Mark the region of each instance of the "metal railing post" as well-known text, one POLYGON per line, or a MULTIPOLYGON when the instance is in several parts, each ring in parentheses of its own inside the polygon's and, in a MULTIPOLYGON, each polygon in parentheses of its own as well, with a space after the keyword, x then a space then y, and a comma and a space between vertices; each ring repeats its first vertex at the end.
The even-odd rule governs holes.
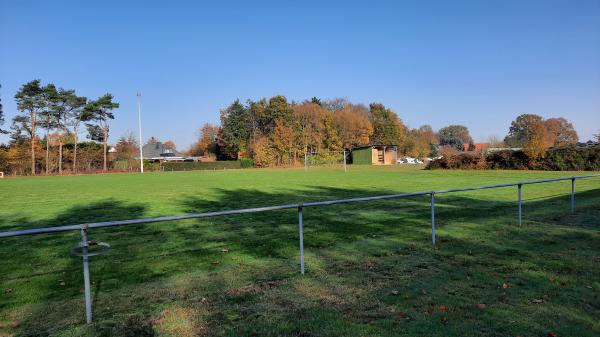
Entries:
POLYGON ((346 157, 346 152, 344 149, 343 153, 344 165, 344 171, 347 172, 346 157))
POLYGON ((571 213, 574 214, 575 210, 575 179, 577 178, 573 177, 571 179, 571 213))
POLYGON ((307 154, 305 151, 304 158, 304 170, 307 171, 307 154))
POLYGON ((91 298, 90 279, 89 266, 88 247, 88 242, 87 227, 83 227, 81 230, 82 243, 83 263, 84 282, 85 294, 86 318, 87 325, 92 323, 92 305, 91 298))
POLYGON ((303 212, 302 214, 303 208, 301 204, 298 208, 299 233, 300 255, 300 270, 301 274, 305 274, 304 250, 303 235, 303 212))
POLYGON ((521 226, 522 224, 522 184, 519 183, 518 186, 518 225, 521 226))
POLYGON ((432 245, 435 246, 436 242, 436 236, 435 217, 435 192, 431 192, 431 216, 432 236, 432 245))

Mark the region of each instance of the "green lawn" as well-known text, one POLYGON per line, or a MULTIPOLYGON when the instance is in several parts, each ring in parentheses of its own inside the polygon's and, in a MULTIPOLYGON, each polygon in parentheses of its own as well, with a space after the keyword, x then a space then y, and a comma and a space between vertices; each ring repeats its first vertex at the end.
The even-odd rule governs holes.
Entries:
MULTIPOLYGON (((308 208, 304 209, 306 274, 299 275, 297 212, 292 210, 91 230, 91 238, 113 244, 111 254, 90 258, 95 322, 88 327, 85 323, 81 259, 69 257, 69 248, 79 240, 78 233, 59 233, 0 239, 0 336, 518 336, 599 336, 600 328, 600 178, 577 181, 576 214, 570 215, 570 181, 524 186, 523 227, 517 227, 516 187, 441 195, 436 197, 439 246, 431 248, 429 196, 354 204, 308 208)), ((337 169, 262 169, 6 179, 0 181, 0 231, 26 228, 242 208, 300 202, 514 182, 588 173, 511 171, 433 171, 396 167, 350 167, 347 173, 337 169)))

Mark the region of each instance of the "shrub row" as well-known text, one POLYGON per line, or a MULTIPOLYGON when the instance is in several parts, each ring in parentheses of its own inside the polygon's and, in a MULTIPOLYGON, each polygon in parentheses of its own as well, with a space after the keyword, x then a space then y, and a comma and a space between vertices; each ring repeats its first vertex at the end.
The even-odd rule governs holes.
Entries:
POLYGON ((600 145, 584 147, 578 147, 572 146, 560 148, 556 148, 548 150, 543 160, 534 168, 542 170, 555 170, 559 171, 568 170, 586 170, 591 171, 596 170, 600 170, 600 145))
POLYGON ((168 162, 162 164, 162 171, 179 171, 202 170, 213 170, 234 169, 247 168, 253 166, 252 160, 248 159, 243 159, 235 161, 225 161, 203 162, 168 162))
POLYGON ((564 171, 568 170, 577 171, 589 171, 600 170, 600 144, 595 146, 581 147, 571 146, 558 148, 554 148, 547 150, 544 157, 536 160, 531 159, 522 151, 502 150, 486 154, 461 153, 457 155, 445 157, 432 161, 427 165, 426 169, 488 169, 543 170, 564 171))

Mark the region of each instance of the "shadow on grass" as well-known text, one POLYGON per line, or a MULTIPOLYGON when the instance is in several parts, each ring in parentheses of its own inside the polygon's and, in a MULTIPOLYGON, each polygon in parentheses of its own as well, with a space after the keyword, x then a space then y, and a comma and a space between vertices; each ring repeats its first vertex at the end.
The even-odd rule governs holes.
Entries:
MULTIPOLYGON (((92 277, 98 321, 113 322, 111 310, 102 307, 109 305, 122 315, 106 331, 152 331, 151 320, 164 301, 173 301, 162 296, 123 304, 100 298, 101 293, 111 294, 182 274, 210 277, 200 293, 213 295, 219 306, 207 314, 207 326, 218 332, 222 327, 245 334, 257 329, 268 335, 297 335, 302 328, 312 331, 308 336, 334 335, 333 328, 345 325, 379 335, 398 326, 398 314, 389 314, 390 305, 430 323, 443 313, 429 313, 431 304, 445 303, 456 308, 452 318, 458 320, 466 311, 471 327, 483 328, 492 324, 495 330, 513 331, 503 322, 493 322, 507 307, 523 305, 524 298, 547 288, 547 280, 540 276, 545 269, 578 276, 586 266, 580 259, 571 260, 572 268, 565 265, 564 256, 575 242, 580 242, 580 253, 593 254, 594 250, 589 234, 537 226, 527 227, 530 215, 542 219, 562 219, 568 211, 568 195, 525 202, 525 231, 516 227, 516 202, 480 200, 463 193, 439 196, 436 211, 440 231, 438 250, 430 249, 429 197, 425 196, 347 205, 305 208, 304 215, 308 273, 306 279, 298 278, 298 247, 297 214, 295 210, 278 211, 225 217, 92 230, 90 237, 111 243, 114 249, 110 255, 92 259, 92 277), (261 287, 250 296, 232 300, 226 293, 241 283, 259 284, 274 279, 288 284, 288 290, 270 296, 261 287), (489 296, 496 299, 500 312, 479 316, 459 301, 468 301, 471 307, 489 296), (521 297, 511 298, 502 287, 505 282, 528 284, 521 297), (389 295, 393 287, 400 289, 408 298, 389 295), (267 311, 277 319, 266 320, 255 311, 267 311), (255 316, 247 314, 236 301, 249 305, 255 316), (296 320, 297 315, 304 317, 308 325, 296 320), (239 275, 229 274, 228 269, 239 270, 239 275), (271 305, 267 308, 260 304, 263 300, 271 305), (231 313, 242 319, 231 320, 231 313)), ((9 239, 4 242, 1 283, 5 290, 0 308, 2 320, 19 319, 18 333, 22 335, 41 335, 79 326, 83 320, 81 261, 67 256, 68 248, 79 240, 78 232, 9 239), (26 314, 9 315, 22 309, 26 314)), ((192 196, 182 199, 181 203, 190 213, 291 203, 307 200, 339 199, 369 195, 373 191, 332 188, 315 188, 289 193, 268 193, 247 189, 213 191, 214 201, 192 196)), ((76 207, 46 222, 47 226, 143 217, 145 209, 142 205, 125 205, 113 199, 83 207, 76 207)), ((590 190, 576 195, 581 211, 593 210, 600 200, 599 190, 590 190)), ((563 306, 557 305, 556 311, 586 315, 568 299, 563 306)), ((547 322, 552 315, 538 313, 540 321, 547 322)), ((524 328, 537 331, 538 327, 525 321, 524 328)), ((455 326, 449 335, 457 334, 465 327, 455 326)), ((415 331, 425 327, 416 323, 409 328, 415 331)), ((557 227, 561 222, 548 221, 547 226, 557 227)), ((40 225, 24 222, 24 228, 40 225)), ((382 194, 402 192, 381 190, 382 194)))

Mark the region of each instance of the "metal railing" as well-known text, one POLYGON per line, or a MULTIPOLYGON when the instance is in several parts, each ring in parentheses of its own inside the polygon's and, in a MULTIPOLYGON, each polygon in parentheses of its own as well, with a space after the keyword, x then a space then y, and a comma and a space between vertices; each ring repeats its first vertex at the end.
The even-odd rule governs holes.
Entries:
POLYGON ((297 209, 298 213, 300 260, 300 273, 305 274, 303 223, 303 208, 360 202, 365 202, 426 195, 430 195, 431 217, 431 234, 432 246, 436 245, 435 195, 440 194, 518 186, 518 225, 522 225, 522 187, 526 185, 571 180, 571 213, 575 212, 575 180, 596 177, 600 177, 600 173, 590 175, 566 177, 522 182, 463 188, 459 188, 409 193, 385 195, 366 197, 331 200, 263 207, 211 212, 149 218, 101 222, 51 227, 46 227, 0 232, 0 238, 18 236, 60 232, 76 230, 80 230, 82 240, 71 251, 72 255, 82 257, 83 263, 86 310, 86 323, 92 323, 92 310, 89 269, 89 257, 103 254, 109 252, 108 248, 102 251, 88 251, 89 247, 97 245, 107 247, 111 247, 107 243, 88 241, 88 235, 89 229, 170 221, 204 218, 291 209, 297 209))

